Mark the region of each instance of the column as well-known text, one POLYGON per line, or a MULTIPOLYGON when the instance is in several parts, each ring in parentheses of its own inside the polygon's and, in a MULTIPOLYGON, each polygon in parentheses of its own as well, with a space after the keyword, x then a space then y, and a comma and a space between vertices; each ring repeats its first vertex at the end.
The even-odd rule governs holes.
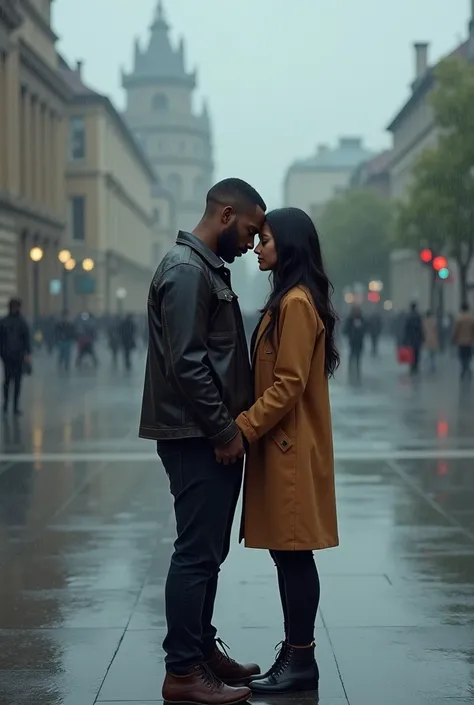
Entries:
POLYGON ((5 74, 5 65, 6 55, 0 51, 0 190, 6 189, 6 175, 7 171, 6 160, 6 112, 7 108, 6 99, 5 74))
POLYGON ((36 96, 31 96, 30 103, 30 110, 31 110, 29 127, 30 137, 29 173, 30 183, 30 201, 34 204, 36 201, 36 174, 37 152, 37 132, 36 128, 37 116, 37 108, 38 104, 36 96))
POLYGON ((42 176, 43 178, 42 169, 42 151, 43 147, 42 142, 42 132, 41 128, 42 122, 42 105, 38 99, 36 110, 35 130, 36 150, 35 175, 35 201, 39 206, 42 202, 42 176))
POLYGON ((19 194, 20 169, 19 168, 19 145, 20 141, 19 128, 20 77, 19 74, 19 58, 17 50, 13 50, 7 55, 5 66, 4 75, 6 86, 6 113, 7 117, 6 124, 6 149, 8 156, 6 161, 8 173, 7 179, 8 185, 8 190, 15 195, 19 194))
POLYGON ((32 170, 33 137, 32 130, 32 98, 27 88, 24 93, 23 135, 24 139, 23 158, 24 181, 25 189, 24 193, 25 199, 31 202, 33 197, 32 170))
POLYGON ((48 175, 47 198, 48 209, 50 212, 54 212, 54 185, 53 183, 54 175, 54 119, 53 112, 49 110, 47 114, 47 171, 48 175))

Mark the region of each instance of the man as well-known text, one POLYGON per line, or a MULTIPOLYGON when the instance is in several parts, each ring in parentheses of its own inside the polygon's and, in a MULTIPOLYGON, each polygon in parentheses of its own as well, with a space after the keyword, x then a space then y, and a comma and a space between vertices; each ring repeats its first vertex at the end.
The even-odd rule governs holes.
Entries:
POLYGON ((58 348, 58 365, 60 370, 63 369, 69 372, 72 349, 76 336, 75 326, 70 320, 68 311, 64 310, 62 313, 62 318, 57 324, 55 330, 55 338, 58 348))
POLYGON ((364 349, 364 342, 367 329, 367 325, 362 310, 359 306, 353 306, 344 326, 344 333, 348 340, 349 348, 349 374, 351 378, 354 374, 356 381, 361 381, 361 361, 364 349))
POLYGON ((266 206, 259 194, 248 184, 238 179, 227 179, 214 186, 208 193, 205 214, 192 233, 180 232, 175 246, 165 257, 154 276, 148 299, 149 345, 140 431, 140 436, 155 440, 169 480, 174 502, 178 536, 168 576, 165 595, 168 632, 164 642, 167 674, 163 688, 163 700, 170 702, 228 704, 246 700, 251 693, 247 687, 229 687, 247 682, 261 671, 255 664, 239 665, 219 649, 212 620, 219 570, 229 551, 231 529, 242 480, 244 445, 242 436, 233 419, 251 403, 252 385, 246 340, 239 304, 231 288, 230 274, 223 261, 230 263, 254 247, 254 238, 264 223, 266 206))
POLYGON ((418 374, 421 351, 424 341, 423 322, 417 306, 416 302, 412 302, 409 313, 405 323, 404 338, 404 345, 411 348, 413 351, 413 361, 411 365, 411 373, 413 376, 418 374))
POLYGON ((4 368, 3 403, 3 411, 5 415, 8 411, 10 388, 13 384, 13 411, 16 416, 20 416, 19 402, 23 372, 25 363, 30 361, 31 350, 30 337, 28 326, 21 313, 21 300, 12 298, 9 303, 9 314, 0 321, 0 355, 4 368))
POLYGON ((470 312, 468 304, 464 303, 461 308, 461 311, 454 325, 453 338, 454 344, 458 346, 459 356, 461 367, 461 379, 470 378, 472 374, 471 367, 471 363, 474 346, 474 315, 470 312))

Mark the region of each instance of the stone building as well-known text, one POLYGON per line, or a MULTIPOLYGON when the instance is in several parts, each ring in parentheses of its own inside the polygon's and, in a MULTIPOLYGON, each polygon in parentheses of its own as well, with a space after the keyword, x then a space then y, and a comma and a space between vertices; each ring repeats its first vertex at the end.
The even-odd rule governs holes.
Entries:
POLYGON ((65 217, 64 178, 65 148, 65 111, 72 92, 57 71, 56 36, 51 28, 51 0, 0 0, 0 312, 4 311, 7 300, 14 295, 19 295, 23 300, 26 313, 31 315, 34 310, 44 313, 52 311, 56 303, 49 289, 50 280, 57 276, 58 268, 57 255, 64 229, 65 217), (33 263, 28 255, 34 246, 40 248, 41 262, 33 263))
POLYGON ((389 199, 391 194, 390 179, 390 168, 392 156, 391 150, 386 150, 359 165, 352 175, 350 184, 351 188, 358 189, 370 188, 375 190, 382 196, 389 199))
POLYGON ((361 138, 343 137, 336 148, 331 149, 328 145, 320 145, 315 155, 303 160, 297 161, 291 165, 286 174, 284 185, 284 201, 286 206, 298 207, 317 218, 325 204, 334 197, 349 187, 352 174, 357 167, 374 155, 364 147, 361 138))
POLYGON ((170 244, 175 236, 175 228, 190 229, 194 227, 202 215, 205 196, 212 183, 213 175, 213 162, 209 114, 205 105, 199 114, 193 110, 193 93, 196 87, 196 72, 188 72, 186 68, 184 40, 176 48, 172 46, 161 0, 159 0, 146 48, 142 50, 137 39, 135 46, 133 69, 130 74, 124 74, 122 78, 127 97, 125 118, 152 164, 158 178, 157 197, 158 220, 164 230, 170 233, 170 243, 162 242, 165 247, 170 244), (170 221, 168 211, 172 211, 174 222, 170 221))
POLYGON ((67 228, 63 242, 77 266, 63 278, 67 285, 71 310, 87 308, 96 314, 126 309, 131 312, 144 312, 149 285, 154 267, 153 250, 155 218, 152 191, 155 184, 154 171, 133 136, 129 128, 108 98, 88 88, 82 81, 80 61, 74 71, 63 64, 61 73, 73 92, 73 97, 68 106, 68 147, 66 177, 66 192, 68 208, 67 228), (89 274, 81 266, 85 260, 93 260, 95 269, 89 274))
MULTIPOLYGON (((388 127, 393 136, 393 148, 390 167, 391 196, 397 200, 403 200, 407 197, 414 166, 422 151, 437 144, 439 132, 434 120, 434 115, 429 99, 430 94, 435 85, 435 66, 429 63, 429 43, 423 42, 414 44, 415 64, 415 74, 408 99, 398 112, 388 127)), ((418 252, 407 250, 400 250, 393 253, 391 271, 393 304, 396 310, 406 309, 412 300, 417 299, 423 308, 428 308, 430 299, 430 280, 429 271, 419 263, 418 252)), ((443 284, 444 290, 445 305, 448 311, 455 312, 459 305, 459 297, 455 263, 450 263, 450 268, 453 274, 452 280, 443 284)), ((471 0, 472 8, 472 19, 470 23, 468 40, 457 47, 451 55, 474 59, 474 0, 471 0)), ((474 282, 474 270, 471 276, 474 282)))

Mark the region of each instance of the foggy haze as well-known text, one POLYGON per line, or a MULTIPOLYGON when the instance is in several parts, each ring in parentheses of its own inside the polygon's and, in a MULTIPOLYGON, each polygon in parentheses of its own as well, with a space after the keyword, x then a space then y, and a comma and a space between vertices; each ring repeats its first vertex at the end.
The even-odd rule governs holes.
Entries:
MULTIPOLYGON (((320 142, 335 143, 340 135, 360 135, 371 149, 376 151, 390 145, 385 127, 406 99, 414 74, 413 41, 430 41, 430 64, 450 51, 466 36, 469 7, 468 0, 399 0, 395 3, 377 0, 339 1, 297 0, 291 4, 274 0, 241 0, 237 3, 224 3, 220 0, 165 0, 165 12, 172 29, 173 41, 184 35, 188 68, 198 68, 198 100, 205 96, 209 101, 215 143, 216 177, 239 176, 249 181, 262 192, 270 208, 281 204, 282 183, 286 169, 295 159, 310 156, 320 142)), ((124 104, 120 68, 130 69, 135 36, 139 36, 144 46, 157 0, 83 0, 79 3, 58 0, 54 5, 54 26, 61 38, 59 49, 70 62, 83 58, 85 82, 111 97, 121 109, 124 104)))

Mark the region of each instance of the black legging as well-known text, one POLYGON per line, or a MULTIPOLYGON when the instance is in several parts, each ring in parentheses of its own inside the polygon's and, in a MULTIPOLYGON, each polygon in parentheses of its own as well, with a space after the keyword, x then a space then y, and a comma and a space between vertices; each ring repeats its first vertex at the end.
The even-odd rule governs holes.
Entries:
POLYGON ((278 581, 285 626, 285 634, 287 642, 294 646, 306 646, 314 642, 314 634, 316 617, 320 596, 320 584, 319 577, 312 551, 270 551, 271 556, 275 563, 278 575, 278 581))

